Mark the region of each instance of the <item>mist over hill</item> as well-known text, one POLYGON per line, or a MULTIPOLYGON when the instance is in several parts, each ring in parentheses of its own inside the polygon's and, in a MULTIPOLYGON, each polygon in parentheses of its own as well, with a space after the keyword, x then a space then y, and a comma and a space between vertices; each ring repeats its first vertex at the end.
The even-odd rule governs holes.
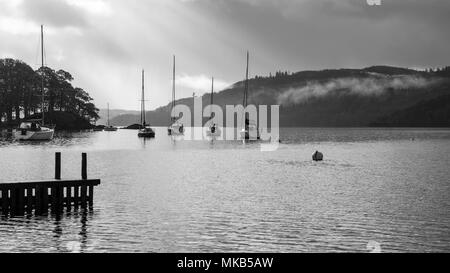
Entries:
MULTIPOLYGON (((285 127, 349 127, 372 126, 404 126, 436 127, 449 126, 444 121, 450 119, 449 112, 445 110, 447 106, 439 103, 441 97, 447 99, 450 92, 450 71, 449 67, 437 70, 421 71, 410 69, 385 66, 375 66, 362 69, 339 69, 316 71, 303 71, 291 74, 286 72, 277 72, 274 76, 262 77, 257 76, 249 81, 249 103, 257 105, 280 105, 280 126, 285 127)), ((229 88, 214 95, 214 104, 221 106, 242 104, 244 85, 242 80, 229 88)), ((169 122, 169 116, 170 104, 147 113, 147 118, 153 126, 167 126, 169 122)), ((112 117, 111 123, 118 126, 124 126, 139 122, 139 113, 131 111, 112 117)), ((177 99, 177 104, 184 104, 192 109, 193 102, 192 98, 177 99)), ((210 95, 206 94, 202 98, 204 108, 210 103, 210 95)))

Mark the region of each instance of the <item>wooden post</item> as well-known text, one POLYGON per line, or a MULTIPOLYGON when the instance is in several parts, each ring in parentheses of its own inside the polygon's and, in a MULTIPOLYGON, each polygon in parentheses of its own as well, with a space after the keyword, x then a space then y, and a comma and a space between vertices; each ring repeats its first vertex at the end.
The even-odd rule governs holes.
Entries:
POLYGON ((26 189, 27 197, 27 213, 31 213, 33 208, 33 189, 29 187, 29 188, 26 189))
POLYGON ((37 215, 41 215, 43 209, 41 208, 43 207, 42 202, 42 187, 40 186, 36 186, 35 191, 35 214, 37 215))
POLYGON ((79 188, 81 187, 77 186, 74 186, 74 197, 73 199, 74 207, 77 208, 79 204, 79 188))
POLYGON ((82 185, 81 188, 81 207, 84 208, 86 207, 87 203, 87 187, 86 185, 82 185))
POLYGON ((43 186, 42 189, 42 211, 44 215, 48 213, 49 203, 48 189, 50 189, 46 186, 43 186))
POLYGON ((9 206, 9 199, 8 192, 10 192, 6 189, 3 189, 2 192, 2 211, 3 215, 7 215, 8 214, 9 206))
POLYGON ((21 187, 15 189, 17 200, 16 215, 20 216, 24 215, 25 204, 24 199, 25 189, 21 187))
POLYGON ((86 153, 82 153, 82 168, 81 172, 82 180, 87 180, 87 155, 86 153))
POLYGON ((62 198, 63 200, 62 191, 62 187, 60 186, 55 186, 51 188, 51 199, 52 197, 51 211, 54 213, 59 213, 62 209, 62 198))
POLYGON ((55 155, 55 178, 56 180, 60 180, 61 178, 61 154, 60 152, 56 152, 55 155))
POLYGON ((94 187, 95 186, 91 185, 89 187, 89 206, 92 207, 93 205, 94 191, 94 187))
POLYGON ((55 199, 53 200, 52 201, 52 211, 56 213, 58 213, 62 210, 63 196, 63 188, 60 186, 56 186, 52 188, 52 199, 55 199))
POLYGON ((61 211, 62 211, 63 207, 64 197, 64 188, 63 186, 59 186, 57 187, 58 205, 58 210, 61 211))
POLYGON ((72 196, 71 191, 72 187, 68 186, 70 187, 66 187, 66 206, 69 211, 71 208, 72 199, 71 194, 72 196))
POLYGON ((11 213, 12 215, 16 215, 17 211, 17 191, 15 189, 11 189, 10 194, 10 203, 11 213))
POLYGON ((51 201, 51 205, 50 207, 52 212, 56 211, 57 207, 57 196, 58 196, 57 192, 57 188, 58 187, 54 186, 52 187, 51 188, 51 193, 50 197, 51 201))

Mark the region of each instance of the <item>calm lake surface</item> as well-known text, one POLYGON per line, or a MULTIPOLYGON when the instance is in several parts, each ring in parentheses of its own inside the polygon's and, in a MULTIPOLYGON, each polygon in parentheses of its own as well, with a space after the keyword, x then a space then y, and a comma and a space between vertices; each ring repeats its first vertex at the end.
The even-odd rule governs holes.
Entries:
POLYGON ((368 241, 378 241, 383 252, 450 252, 450 129, 319 129, 305 128, 281 129, 282 144, 274 152, 261 152, 259 143, 244 145, 240 142, 175 141, 167 135, 166 128, 157 128, 156 139, 144 141, 138 138, 136 131, 73 133, 61 133, 50 143, 25 143, 13 142, 6 137, 0 138, 0 182, 46 179, 54 176, 54 152, 62 151, 62 178, 80 178, 81 152, 87 152, 89 178, 102 178, 102 184, 96 188, 93 210, 65 212, 62 216, 0 218, 0 252, 242 252, 367 252, 368 241), (323 151, 326 159, 322 162, 312 162, 311 155, 317 150, 323 151))

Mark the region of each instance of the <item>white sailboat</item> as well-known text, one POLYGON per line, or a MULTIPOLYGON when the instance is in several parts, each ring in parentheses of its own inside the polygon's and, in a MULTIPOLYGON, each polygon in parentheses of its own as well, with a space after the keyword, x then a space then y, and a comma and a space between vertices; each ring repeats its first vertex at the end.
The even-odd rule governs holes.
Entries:
MULTIPOLYGON (((256 121, 252 120, 249 119, 248 114, 249 113, 245 113, 244 116, 244 125, 241 131, 240 132, 241 139, 245 141, 248 140, 259 140, 260 138, 260 134, 258 126, 256 121)), ((244 98, 243 103, 244 109, 248 106, 248 102, 249 82, 249 52, 247 52, 247 60, 246 77, 244 93, 244 98)))
POLYGON ((184 135, 184 130, 185 132, 184 126, 177 118, 172 116, 172 111, 175 107, 176 105, 175 80, 175 67, 176 63, 175 56, 173 58, 173 79, 172 98, 172 102, 170 114, 171 120, 171 124, 168 128, 168 135, 176 136, 183 135, 184 135))
MULTIPOLYGON (((209 137, 220 137, 222 133, 221 129, 220 129, 219 125, 216 124, 211 122, 208 129, 207 130, 206 135, 209 137)), ((212 78, 211 98, 211 104, 210 102, 211 107, 213 105, 214 87, 214 78, 212 78)), ((212 112, 212 108, 211 110, 211 114, 210 119, 214 118, 213 117, 212 112)))
POLYGON ((15 130, 14 135, 14 139, 22 141, 48 141, 53 139, 54 133, 54 129, 44 126, 39 125, 44 123, 42 120, 28 120, 30 121, 25 121, 20 124, 19 128, 15 130))
MULTIPOLYGON (((41 71, 41 108, 42 116, 40 120, 30 120, 22 122, 18 128, 14 132, 14 139, 22 141, 48 141, 53 139, 54 135, 54 127, 45 126, 44 93, 44 71, 41 71)), ((43 30, 43 25, 41 25, 41 69, 45 68, 44 67, 44 46, 43 37, 44 39, 43 30)))
POLYGON ((109 102, 107 105, 107 125, 104 129, 104 131, 111 132, 117 131, 118 129, 118 128, 111 125, 110 126, 110 121, 109 106, 109 102))
POLYGON ((146 124, 146 120, 145 101, 145 77, 144 79, 145 73, 143 69, 142 71, 142 90, 141 109, 141 123, 142 127, 139 131, 138 133, 138 137, 147 138, 154 138, 155 136, 155 131, 150 127, 146 124))

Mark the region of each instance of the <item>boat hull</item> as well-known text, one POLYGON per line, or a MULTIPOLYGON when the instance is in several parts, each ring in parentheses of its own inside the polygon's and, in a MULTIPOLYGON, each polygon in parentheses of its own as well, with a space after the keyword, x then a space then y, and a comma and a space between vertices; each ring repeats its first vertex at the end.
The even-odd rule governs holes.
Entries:
POLYGON ((39 131, 26 131, 18 129, 14 133, 14 137, 16 140, 23 141, 48 141, 53 139, 54 135, 54 130, 52 129, 45 130, 39 131))
POLYGON ((155 137, 155 133, 138 133, 138 137, 145 138, 153 138, 155 137))
POLYGON ((216 128, 214 131, 210 126, 206 132, 206 136, 211 137, 220 137, 222 134, 222 132, 220 128, 216 128))
POLYGON ((147 129, 145 130, 140 130, 138 134, 138 137, 143 138, 154 138, 155 136, 155 132, 152 130, 147 129))
POLYGON ((258 131, 256 130, 247 130, 243 129, 240 133, 241 139, 246 140, 252 140, 257 141, 255 140, 260 140, 260 136, 258 131))
POLYGON ((184 135, 184 131, 185 131, 183 126, 179 124, 174 124, 168 128, 168 134, 171 135, 175 136, 184 135))

